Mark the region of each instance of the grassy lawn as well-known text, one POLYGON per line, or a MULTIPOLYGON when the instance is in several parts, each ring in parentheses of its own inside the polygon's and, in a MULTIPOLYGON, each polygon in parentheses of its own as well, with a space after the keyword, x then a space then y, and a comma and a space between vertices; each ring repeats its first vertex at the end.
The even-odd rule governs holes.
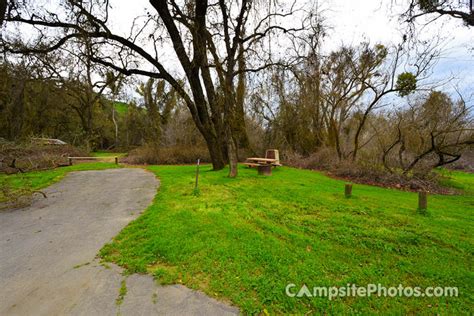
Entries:
POLYGON ((451 171, 446 169, 442 169, 438 171, 447 178, 442 181, 444 186, 452 187, 465 192, 465 193, 470 195, 474 195, 474 174, 467 173, 458 171, 451 171))
POLYGON ((109 158, 118 157, 124 157, 128 154, 126 153, 119 153, 104 151, 95 151, 97 152, 92 152, 91 151, 90 156, 95 157, 109 158))
MULTIPOLYGON (((102 249, 101 254, 104 259, 118 263, 129 271, 153 274, 162 284, 181 283, 237 305, 245 313, 326 313, 455 314, 472 312, 474 277, 473 273, 474 227, 474 196, 470 194, 459 196, 430 196, 428 215, 417 214, 417 195, 413 193, 355 184, 352 198, 346 199, 343 194, 344 182, 332 179, 316 172, 286 168, 276 168, 272 177, 259 177, 253 169, 240 168, 238 179, 226 178, 227 171, 213 172, 206 166, 201 174, 199 195, 193 195, 194 166, 153 166, 149 168, 161 179, 161 188, 154 202, 144 214, 125 228, 113 241, 102 249), (329 300, 325 298, 291 298, 284 295, 287 283, 309 286, 345 286, 349 283, 361 286, 373 283, 385 286, 458 286, 460 297, 434 298, 420 298, 348 297, 329 300)), ((473 188, 474 176, 455 172, 450 184, 461 188, 473 188)))
POLYGON ((83 163, 54 169, 45 171, 36 171, 24 173, 20 173, 11 175, 0 174, 0 186, 3 190, 0 190, 0 202, 5 202, 17 198, 18 196, 30 194, 35 190, 39 190, 61 180, 67 173, 72 171, 93 170, 109 169, 119 167, 114 163, 95 162, 93 163, 83 163))

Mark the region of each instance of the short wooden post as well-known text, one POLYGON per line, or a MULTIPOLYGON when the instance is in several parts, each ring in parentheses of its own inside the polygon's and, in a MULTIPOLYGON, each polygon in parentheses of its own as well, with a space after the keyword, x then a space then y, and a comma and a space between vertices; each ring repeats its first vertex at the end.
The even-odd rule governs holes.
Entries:
POLYGON ((197 160, 196 173, 195 188, 196 191, 198 188, 199 175, 199 171, 200 159, 197 160))
POLYGON ((70 167, 72 164, 72 158, 68 158, 69 164, 70 167))
POLYGON ((352 195, 352 184, 345 184, 345 196, 346 198, 350 198, 352 195))
POLYGON ((418 195, 418 209, 421 210, 427 210, 427 199, 428 193, 425 191, 420 191, 418 195))
POLYGON ((117 166, 118 162, 118 157, 115 157, 115 163, 117 166))

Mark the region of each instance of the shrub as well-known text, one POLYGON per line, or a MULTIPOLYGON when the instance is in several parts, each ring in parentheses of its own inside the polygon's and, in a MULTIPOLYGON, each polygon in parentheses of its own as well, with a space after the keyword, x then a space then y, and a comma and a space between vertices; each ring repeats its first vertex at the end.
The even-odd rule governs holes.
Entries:
POLYGON ((392 173, 388 172, 381 164, 371 160, 362 159, 357 162, 353 162, 349 160, 339 160, 335 152, 327 148, 323 148, 318 151, 308 156, 304 156, 293 153, 287 153, 284 155, 285 159, 284 163, 290 166, 304 169, 319 170, 324 171, 336 178, 340 178, 359 183, 410 190, 412 191, 425 190, 438 193, 449 194, 456 193, 451 189, 441 186, 442 176, 438 173, 433 171, 427 172, 417 172, 417 169, 410 174, 404 175, 401 171, 392 173))
POLYGON ((459 160, 447 166, 450 169, 456 170, 460 170, 466 172, 474 173, 474 149, 473 149, 466 151, 459 160))
POLYGON ((337 162, 338 159, 335 151, 330 149, 331 148, 324 147, 313 153, 311 155, 305 156, 292 152, 282 153, 280 154, 281 158, 287 165, 295 167, 304 169, 323 170, 328 170, 332 169, 337 162))
POLYGON ((37 170, 42 170, 54 168, 60 165, 66 164, 68 161, 67 156, 88 156, 87 153, 71 145, 42 145, 38 144, 2 142, 0 145, 0 172, 7 173, 13 173, 37 170))
POLYGON ((210 162, 210 157, 207 148, 202 146, 186 146, 178 145, 165 147, 161 147, 151 144, 147 144, 132 150, 129 154, 123 161, 132 164, 186 164, 195 163, 199 159, 203 162, 210 162))

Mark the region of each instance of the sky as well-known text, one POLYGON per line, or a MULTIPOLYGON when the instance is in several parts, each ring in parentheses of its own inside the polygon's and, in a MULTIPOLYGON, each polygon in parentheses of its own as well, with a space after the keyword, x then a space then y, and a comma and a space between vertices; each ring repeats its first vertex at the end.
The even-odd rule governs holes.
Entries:
MULTIPOLYGON (((347 0, 312 0, 314 5, 318 6, 329 29, 328 35, 322 49, 328 52, 337 48, 342 45, 356 45, 364 40, 374 44, 379 43, 387 45, 399 43, 408 26, 400 18, 400 13, 408 7, 408 0, 365 0, 361 1, 347 0)), ((439 35, 443 40, 443 51, 440 59, 434 69, 432 80, 442 80, 448 78, 453 78, 443 89, 447 91, 454 91, 455 86, 467 97, 474 93, 474 27, 468 28, 460 20, 447 17, 443 17, 425 26, 421 25, 427 20, 420 19, 421 24, 417 26, 422 38, 429 39, 439 35)), ((127 34, 134 17, 144 14, 146 9, 154 11, 147 0, 121 1, 111 0, 112 9, 111 13, 113 28, 127 34)))
MULTIPOLYGON (((397 1, 367 0, 361 1, 339 0, 332 0, 328 5, 329 1, 321 1, 321 7, 328 9, 326 14, 328 22, 333 26, 331 36, 335 44, 356 44, 362 40, 367 39, 372 43, 378 42, 386 44, 399 42, 406 31, 407 25, 400 20, 400 15, 407 6, 407 1, 397 1)), ((443 17, 425 26, 426 19, 421 19, 417 29, 421 31, 421 37, 428 39, 438 35, 442 38, 443 46, 440 60, 436 65, 433 72, 433 79, 455 78, 444 88, 451 91, 455 84, 466 95, 474 93, 474 27, 467 28, 460 20, 447 17, 443 17)))

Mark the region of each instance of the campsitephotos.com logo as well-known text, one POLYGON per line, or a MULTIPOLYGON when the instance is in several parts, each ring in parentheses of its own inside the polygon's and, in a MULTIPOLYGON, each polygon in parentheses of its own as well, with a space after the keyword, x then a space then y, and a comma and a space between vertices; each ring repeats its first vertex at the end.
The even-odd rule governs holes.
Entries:
POLYGON ((290 297, 300 298, 305 297, 325 297, 331 300, 340 297, 369 297, 373 296, 382 297, 458 297, 459 292, 457 287, 439 287, 441 286, 423 288, 419 287, 404 286, 400 284, 397 286, 387 287, 380 284, 368 284, 365 286, 358 286, 354 284, 348 284, 345 286, 335 286, 327 287, 317 286, 310 288, 306 285, 298 287, 296 284, 291 283, 286 286, 285 291, 286 295, 290 297))

